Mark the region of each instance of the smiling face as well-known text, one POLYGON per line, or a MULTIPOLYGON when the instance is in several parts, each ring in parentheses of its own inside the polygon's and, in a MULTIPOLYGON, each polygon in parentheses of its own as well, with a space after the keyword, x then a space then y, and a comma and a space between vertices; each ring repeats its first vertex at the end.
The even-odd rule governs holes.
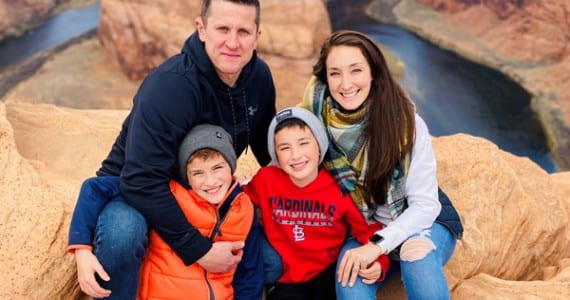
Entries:
POLYGON ((208 153, 199 153, 200 150, 192 155, 189 160, 187 166, 187 173, 188 183, 192 188, 195 193, 210 203, 216 205, 223 201, 232 183, 233 178, 230 166, 228 163, 220 153, 211 151, 208 153))
POLYGON ((239 4, 227 1, 215 0, 211 2, 206 19, 199 17, 196 20, 196 26, 198 30, 200 40, 205 43, 205 50, 212 62, 220 79, 228 85, 233 86, 237 80, 242 69, 251 59, 259 37, 261 33, 256 23, 256 6, 239 4))
POLYGON ((357 109, 365 102, 370 92, 372 81, 372 74, 369 64, 359 48, 350 46, 334 46, 330 51, 326 59, 326 71, 327 81, 332 97, 341 105, 343 109, 350 111, 357 109))
POLYGON ((299 187, 303 187, 309 184, 317 177, 320 154, 319 150, 319 146, 312 132, 309 127, 303 127, 296 125, 288 127, 284 127, 275 133, 274 139, 275 145, 275 150, 278 162, 280 166, 289 176, 295 185, 299 187))

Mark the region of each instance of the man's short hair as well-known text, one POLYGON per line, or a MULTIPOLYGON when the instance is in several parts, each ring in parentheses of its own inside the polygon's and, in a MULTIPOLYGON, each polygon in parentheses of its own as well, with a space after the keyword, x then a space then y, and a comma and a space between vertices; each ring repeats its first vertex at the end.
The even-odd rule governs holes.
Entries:
MULTIPOLYGON (((220 1, 225 1, 243 5, 250 6, 255 6, 256 10, 256 14, 255 21, 257 27, 259 28, 260 20, 260 1, 258 0, 222 0, 220 1)), ((212 0, 203 0, 202 5, 201 12, 201 16, 204 23, 208 22, 207 21, 208 12, 211 5, 212 0)))

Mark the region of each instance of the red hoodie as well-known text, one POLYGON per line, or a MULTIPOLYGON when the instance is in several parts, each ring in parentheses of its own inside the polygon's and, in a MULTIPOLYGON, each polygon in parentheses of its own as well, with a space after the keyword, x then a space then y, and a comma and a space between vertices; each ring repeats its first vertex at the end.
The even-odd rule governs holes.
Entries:
MULTIPOLYGON (((250 196, 255 205, 260 208, 263 227, 269 242, 281 256, 283 264, 283 273, 277 282, 284 283, 299 283, 308 281, 336 262, 341 248, 349 233, 364 245, 372 235, 382 227, 379 223, 368 224, 348 194, 343 196, 340 189, 335 181, 325 169, 321 169, 316 179, 307 186, 300 188, 294 184, 283 170, 274 166, 268 166, 260 169, 244 189, 250 196)), ((384 254, 379 259, 383 272, 382 278, 389 268, 389 258, 384 254)))

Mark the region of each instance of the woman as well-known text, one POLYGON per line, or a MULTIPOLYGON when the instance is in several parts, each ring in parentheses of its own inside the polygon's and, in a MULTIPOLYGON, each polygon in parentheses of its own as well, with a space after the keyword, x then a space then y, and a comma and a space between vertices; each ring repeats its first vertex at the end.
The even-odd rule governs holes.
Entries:
POLYGON ((405 290, 409 299, 449 299, 450 295, 443 268, 451 256, 463 229, 457 213, 445 195, 438 188, 436 173, 436 162, 427 126, 415 112, 414 106, 405 92, 390 74, 384 57, 377 45, 364 34, 352 31, 339 31, 332 34, 323 44, 319 59, 313 68, 314 77, 308 84, 301 106, 309 109, 317 115, 326 127, 331 142, 323 164, 335 178, 345 193, 349 193, 368 221, 382 223, 384 228, 373 235, 367 244, 362 245, 352 238, 346 240, 338 260, 336 289, 338 299, 375 299, 376 294, 384 282, 372 282, 366 278, 366 270, 380 255, 389 253, 393 259, 391 271, 400 267, 405 290))

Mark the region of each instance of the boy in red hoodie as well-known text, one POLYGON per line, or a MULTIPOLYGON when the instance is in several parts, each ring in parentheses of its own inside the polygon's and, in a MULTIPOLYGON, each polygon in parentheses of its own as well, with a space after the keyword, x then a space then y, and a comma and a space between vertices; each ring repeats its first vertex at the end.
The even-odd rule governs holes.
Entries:
MULTIPOLYGON (((366 243, 371 235, 382 227, 379 223, 368 224, 353 202, 349 195, 343 195, 336 182, 325 169, 319 167, 328 148, 328 141, 326 132, 318 118, 309 111, 298 107, 284 109, 276 114, 270 125, 268 135, 268 148, 272 161, 269 166, 261 168, 244 189, 250 196, 255 205, 260 209, 263 228, 269 243, 281 257, 282 265, 282 275, 273 286, 268 289, 267 300, 290 299, 335 299, 335 265, 341 248, 348 234, 353 236, 362 243, 366 243)), ((388 256, 382 256, 360 275, 368 280, 382 280, 390 266, 388 256)))

